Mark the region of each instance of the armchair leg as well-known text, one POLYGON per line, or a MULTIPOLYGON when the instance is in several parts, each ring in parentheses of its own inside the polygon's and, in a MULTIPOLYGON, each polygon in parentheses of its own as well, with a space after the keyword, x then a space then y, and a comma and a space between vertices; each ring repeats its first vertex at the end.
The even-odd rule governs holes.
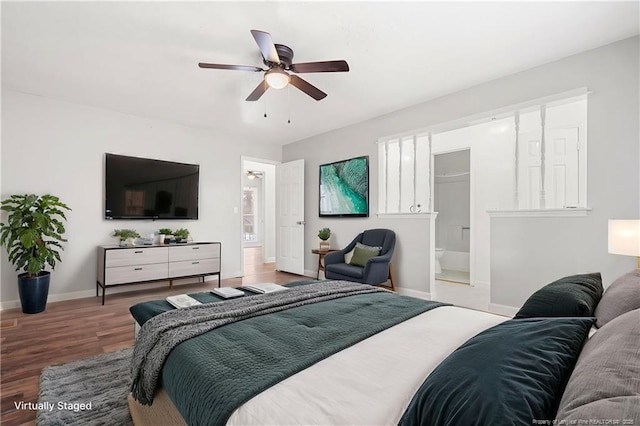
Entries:
POLYGON ((391 285, 389 286, 385 284, 387 283, 379 284, 377 286, 386 288, 392 290, 390 291, 395 291, 395 289, 392 271, 392 265, 390 262, 389 266, 388 279, 389 280, 391 285))

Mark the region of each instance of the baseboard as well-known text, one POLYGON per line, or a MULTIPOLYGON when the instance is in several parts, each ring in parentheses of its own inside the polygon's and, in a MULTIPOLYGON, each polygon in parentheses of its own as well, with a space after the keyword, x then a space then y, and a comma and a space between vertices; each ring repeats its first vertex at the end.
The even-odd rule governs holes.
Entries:
POLYGON ((399 294, 417 298, 427 300, 431 300, 431 297, 430 292, 427 292, 410 289, 406 289, 401 287, 396 287, 396 290, 399 294))
MULTIPOLYGON (((127 286, 119 286, 107 289, 107 297, 111 294, 122 293, 126 292, 156 288, 166 284, 168 287, 168 281, 162 281, 138 284, 127 286)), ((91 297, 95 297, 95 287, 94 289, 66 293, 54 294, 50 293, 47 299, 47 303, 54 302, 91 297)), ((0 311, 11 309, 20 308, 21 304, 19 300, 0 302, 0 311)), ((193 284, 199 282, 200 278, 187 278, 174 280, 174 286, 178 286, 186 284, 193 284)), ((240 277, 242 273, 238 272, 226 273, 221 274, 221 279, 226 279, 240 277)), ((205 276, 205 281, 217 282, 219 276, 215 275, 205 276)), ((100 288, 100 296, 102 290, 100 288)))
POLYGON ((505 316, 512 317, 519 311, 519 308, 517 308, 510 306, 492 303, 489 303, 488 308, 489 312, 490 312, 505 316))
MULTIPOLYGON (((315 279, 316 279, 317 274, 317 270, 309 270, 305 269, 304 271, 304 275, 303 276, 309 277, 315 279)), ((321 273, 319 280, 320 279, 324 279, 324 275, 323 277, 321 273)))
MULTIPOLYGON (((85 298, 95 296, 95 289, 90 290, 86 290, 66 293, 54 294, 49 294, 47 299, 47 303, 51 302, 55 302, 76 299, 85 298)), ((20 300, 14 300, 12 301, 0 302, 0 311, 11 309, 20 308, 21 304, 20 300)))
POLYGON ((264 263, 274 263, 276 262, 276 258, 274 257, 270 257, 265 259, 264 263))

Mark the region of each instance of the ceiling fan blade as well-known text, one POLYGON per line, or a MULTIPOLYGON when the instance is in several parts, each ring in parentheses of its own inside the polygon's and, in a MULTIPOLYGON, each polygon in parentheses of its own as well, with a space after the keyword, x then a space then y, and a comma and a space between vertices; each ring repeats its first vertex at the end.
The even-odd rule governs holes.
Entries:
POLYGON ((266 71, 261 68, 253 66, 233 65, 220 64, 202 63, 197 64, 200 68, 217 69, 231 70, 250 71, 255 72, 262 71, 266 71))
POLYGON ((297 73, 331 72, 349 72, 349 66, 346 61, 342 60, 337 60, 335 61, 330 61, 312 62, 292 64, 290 67, 290 70, 297 73))
POLYGON ((266 81, 262 81, 252 92, 246 99, 246 101, 256 101, 267 91, 268 87, 266 81))
POLYGON ((295 75, 290 75, 290 84, 292 85, 313 98, 318 101, 326 97, 328 95, 322 91, 301 78, 295 75))
POLYGON ((251 34, 252 34, 255 40, 258 45, 262 55, 265 60, 273 63, 280 64, 280 59, 275 46, 273 42, 270 34, 266 32, 258 30, 251 30, 251 34))

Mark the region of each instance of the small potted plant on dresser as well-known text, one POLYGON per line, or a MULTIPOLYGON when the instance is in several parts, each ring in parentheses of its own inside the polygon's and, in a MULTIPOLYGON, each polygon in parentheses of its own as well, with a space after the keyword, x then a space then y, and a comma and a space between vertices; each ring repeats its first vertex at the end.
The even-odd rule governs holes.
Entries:
POLYGON ((119 238, 120 244, 118 244, 122 247, 129 246, 135 246, 135 238, 140 238, 140 234, 137 231, 129 229, 115 229, 112 236, 119 238))
POLYGON ((163 244, 167 243, 168 244, 173 237, 173 232, 171 229, 167 228, 160 228, 159 231, 160 236, 159 243, 163 244))
POLYGON ((320 242, 320 251, 328 251, 330 248, 330 242, 328 241, 331 236, 331 230, 328 228, 323 228, 319 230, 318 235, 321 241, 320 242))
POLYGON ((175 236, 176 243, 186 243, 189 236, 189 232, 187 228, 183 228, 176 230, 174 233, 174 238, 175 236))
POLYGON ((19 294, 23 313, 34 314, 45 310, 48 296, 50 280, 50 272, 44 270, 47 264, 54 270, 56 263, 61 261, 60 252, 63 248, 62 243, 68 241, 62 237, 65 232, 64 222, 66 222, 65 210, 71 210, 68 206, 60 201, 58 197, 49 194, 40 196, 32 194, 13 195, 1 202, 1 210, 8 212, 7 223, 0 223, 0 244, 7 249, 9 261, 15 265, 17 270, 23 269, 24 273, 18 275, 19 294))

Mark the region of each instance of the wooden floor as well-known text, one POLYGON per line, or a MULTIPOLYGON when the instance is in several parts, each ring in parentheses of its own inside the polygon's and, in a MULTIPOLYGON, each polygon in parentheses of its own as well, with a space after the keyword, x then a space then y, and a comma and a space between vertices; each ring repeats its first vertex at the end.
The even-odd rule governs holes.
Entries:
MULTIPOLYGON (((135 286, 128 287, 131 291, 107 296, 105 305, 101 306, 101 299, 97 297, 50 303, 43 313, 32 315, 23 314, 20 309, 1 311, 0 316, 0 399, 1 403, 0 420, 1 425, 34 424, 35 411, 16 410, 14 402, 37 402, 39 377, 43 367, 85 358, 134 345, 133 321, 128 309, 131 305, 144 301, 164 298, 168 295, 206 291, 217 286, 217 279, 208 282, 175 286, 172 290, 160 283, 158 289, 135 291, 135 286)), ((245 277, 222 280, 222 286, 236 287, 245 284, 271 282, 282 284, 305 279, 300 276, 275 271, 275 264, 262 264, 261 248, 245 248, 245 277)))

